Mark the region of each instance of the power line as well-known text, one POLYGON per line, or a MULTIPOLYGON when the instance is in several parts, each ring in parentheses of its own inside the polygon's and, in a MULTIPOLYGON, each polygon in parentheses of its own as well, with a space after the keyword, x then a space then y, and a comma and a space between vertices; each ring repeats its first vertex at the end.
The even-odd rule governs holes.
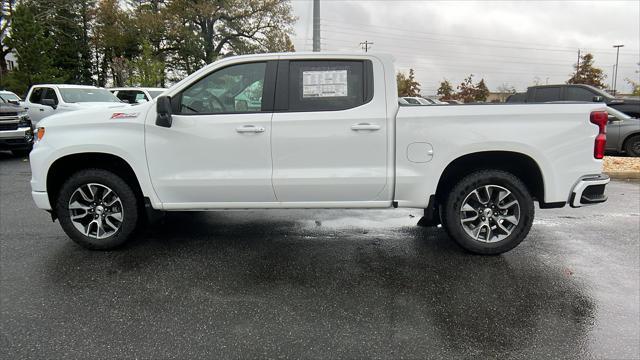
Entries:
MULTIPOLYGON (((398 39, 414 41, 420 39, 433 42, 440 43, 446 46, 456 46, 460 44, 470 47, 495 48, 500 48, 524 50, 531 50, 553 52, 573 53, 575 50, 568 48, 547 48, 523 46, 515 46, 488 44, 482 44, 471 42, 464 42, 445 39, 440 39, 414 35, 416 34, 396 34, 371 30, 354 29, 344 25, 338 25, 328 24, 325 26, 336 28, 333 30, 325 30, 325 32, 330 32, 338 34, 365 35, 371 35, 372 33, 377 37, 388 38, 394 40, 398 39)), ((602 53, 605 51, 590 51, 594 53, 602 53)), ((610 54, 614 52, 606 52, 610 54)))
MULTIPOLYGON (((328 23, 327 26, 329 26, 351 30, 362 31, 362 27, 376 28, 400 32, 400 34, 391 34, 387 31, 382 32, 383 35, 411 36, 415 38, 417 34, 424 34, 432 36, 438 36, 477 40, 484 41, 497 42, 501 44, 508 43, 537 46, 540 46, 531 49, 539 50, 541 46, 546 50, 572 52, 574 51, 572 47, 549 47, 545 44, 508 40, 476 37, 470 36, 445 34, 421 31, 416 31, 393 27, 378 25, 355 23, 351 22, 347 24, 326 19, 322 19, 322 21, 328 23)), ((597 48, 591 48, 591 50, 611 54, 616 52, 607 49, 597 48)), ((452 40, 442 39, 434 39, 432 40, 446 41, 450 42, 452 40)), ((367 33, 372 32, 377 32, 374 30, 365 30, 367 33)), ((492 46, 490 45, 478 44, 481 46, 492 46)), ((634 53, 630 55, 638 55, 639 53, 634 53)))

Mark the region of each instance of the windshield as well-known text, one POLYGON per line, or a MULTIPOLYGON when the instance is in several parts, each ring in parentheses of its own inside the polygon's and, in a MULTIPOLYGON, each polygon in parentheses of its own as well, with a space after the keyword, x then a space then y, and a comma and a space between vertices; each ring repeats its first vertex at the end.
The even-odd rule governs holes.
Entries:
POLYGON ((10 100, 17 101, 21 101, 21 100, 17 95, 8 93, 1 93, 0 96, 0 98, 6 102, 10 100))
POLYGON ((621 120, 626 120, 631 119, 631 116, 630 116, 615 109, 610 107, 607 107, 607 110, 606 110, 608 114, 617 118, 621 120))
POLYGON ((157 97, 165 91, 163 90, 149 90, 148 92, 152 99, 157 97))
POLYGON ((122 102, 110 92, 104 89, 92 88, 60 88, 59 90, 64 101, 68 103, 96 102, 122 102))

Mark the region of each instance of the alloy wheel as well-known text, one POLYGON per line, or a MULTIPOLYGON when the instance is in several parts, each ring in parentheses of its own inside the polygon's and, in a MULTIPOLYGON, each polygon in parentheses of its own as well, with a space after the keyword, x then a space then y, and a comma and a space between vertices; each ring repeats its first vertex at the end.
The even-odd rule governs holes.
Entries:
POLYGON ((111 189, 104 185, 96 183, 89 183, 80 186, 71 195, 68 206, 70 219, 76 229, 86 236, 98 239, 103 239, 113 235, 119 230, 122 224, 124 212, 122 202, 118 195, 111 189))
POLYGON ((460 221, 463 229, 470 237, 479 242, 490 243, 498 242, 508 237, 517 226, 520 220, 520 205, 517 199, 513 193, 504 187, 496 185, 485 185, 474 190, 466 196, 460 208, 460 221))

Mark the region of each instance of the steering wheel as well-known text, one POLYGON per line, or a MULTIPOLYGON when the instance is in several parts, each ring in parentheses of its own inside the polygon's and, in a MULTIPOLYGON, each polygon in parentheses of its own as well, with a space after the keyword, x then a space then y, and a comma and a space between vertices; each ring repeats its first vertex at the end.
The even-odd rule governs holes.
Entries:
POLYGON ((227 111, 227 110, 222 101, 216 96, 212 94, 209 94, 208 100, 210 109, 215 109, 214 102, 217 102, 222 111, 227 111))

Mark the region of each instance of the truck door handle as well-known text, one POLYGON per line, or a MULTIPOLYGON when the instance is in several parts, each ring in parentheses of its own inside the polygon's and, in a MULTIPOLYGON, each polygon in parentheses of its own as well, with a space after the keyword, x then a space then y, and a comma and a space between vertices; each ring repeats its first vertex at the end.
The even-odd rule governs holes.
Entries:
POLYGON ((265 131, 265 128, 263 127, 257 127, 253 125, 244 125, 241 127, 236 128, 236 131, 239 133, 261 133, 265 131))
POLYGON ((44 111, 44 109, 40 108, 39 111, 44 111))
POLYGON ((366 130, 375 131, 380 129, 380 126, 375 124, 365 123, 359 123, 351 126, 351 129, 355 131, 362 130, 366 130))

